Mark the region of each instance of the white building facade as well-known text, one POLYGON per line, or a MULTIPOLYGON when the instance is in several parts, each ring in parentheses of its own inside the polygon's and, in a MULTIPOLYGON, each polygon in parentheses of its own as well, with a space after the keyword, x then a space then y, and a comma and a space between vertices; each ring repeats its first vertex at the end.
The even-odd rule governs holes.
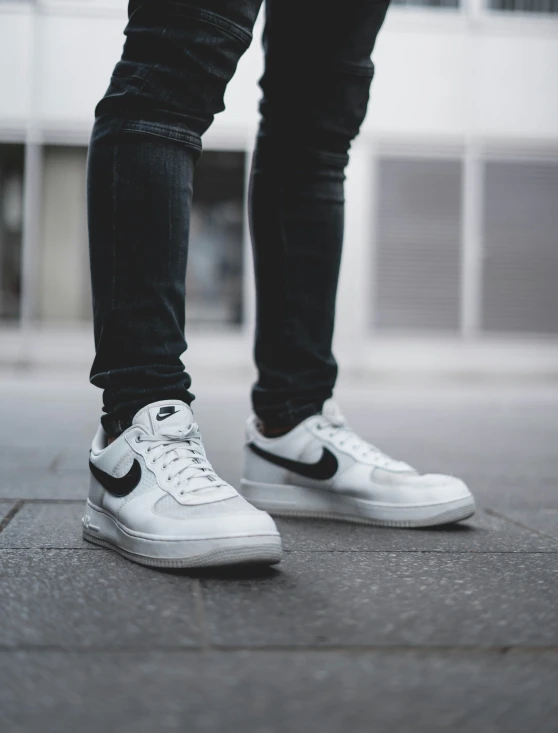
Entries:
MULTIPOLYGON (((367 119, 353 148, 346 186, 347 206, 346 241, 339 294, 336 339, 346 364, 358 369, 392 369, 394 363, 414 369, 450 368, 456 371, 534 371, 541 374, 558 374, 558 1, 551 0, 463 0, 454 6, 393 5, 373 53, 376 70, 367 119)), ((43 332, 62 326, 87 330, 90 313, 85 205, 85 160, 95 104, 103 94, 122 46, 127 7, 124 0, 0 0, 0 327, 17 339, 18 332, 43 332)), ((253 287, 244 203, 247 173, 256 127, 262 59, 259 22, 253 42, 226 94, 226 109, 205 137, 205 151, 198 169, 188 281, 187 321, 193 329, 238 344, 240 354, 250 339, 253 325, 253 287)))

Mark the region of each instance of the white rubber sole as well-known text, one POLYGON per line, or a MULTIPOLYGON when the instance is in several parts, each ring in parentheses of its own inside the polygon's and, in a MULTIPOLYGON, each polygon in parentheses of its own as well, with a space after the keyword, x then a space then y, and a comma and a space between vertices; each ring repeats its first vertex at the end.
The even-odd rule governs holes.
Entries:
POLYGON ((282 485, 259 483, 241 479, 240 491, 244 498, 256 507, 276 516, 283 516, 332 519, 380 526, 406 528, 416 528, 449 524, 466 519, 475 513, 475 502, 471 495, 441 503, 412 505, 380 503, 343 496, 328 491, 290 485, 282 485))
POLYGON ((114 550, 128 559, 140 564, 152 567, 169 568, 185 568, 214 567, 241 564, 275 564, 280 562, 282 554, 281 538, 278 532, 256 535, 171 540, 159 537, 151 537, 133 532, 118 522, 114 517, 87 500, 86 513, 83 519, 83 538, 87 541, 114 550))

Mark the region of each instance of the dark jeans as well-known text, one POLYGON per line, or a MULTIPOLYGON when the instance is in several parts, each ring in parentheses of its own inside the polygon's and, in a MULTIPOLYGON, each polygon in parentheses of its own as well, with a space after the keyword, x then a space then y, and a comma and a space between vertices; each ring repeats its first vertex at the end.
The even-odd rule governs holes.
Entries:
MULTIPOLYGON (((90 381, 104 390, 104 428, 113 436, 128 426, 136 410, 159 399, 192 400, 191 381, 180 358, 185 350, 185 285, 193 169, 201 150, 201 137, 223 106, 224 91, 249 43, 261 0, 131 0, 125 46, 106 93, 97 107, 88 160, 88 207, 96 353, 90 381)), ((270 426, 289 426, 319 411, 333 389, 338 369, 331 348, 343 230, 343 183, 349 148, 365 116, 373 70, 370 56, 390 0, 345 0, 341 3, 325 3, 321 0, 267 0, 264 41, 266 64, 262 80, 261 121, 251 176, 250 214, 257 288, 257 323, 255 353, 259 377, 253 389, 254 412, 270 426)))

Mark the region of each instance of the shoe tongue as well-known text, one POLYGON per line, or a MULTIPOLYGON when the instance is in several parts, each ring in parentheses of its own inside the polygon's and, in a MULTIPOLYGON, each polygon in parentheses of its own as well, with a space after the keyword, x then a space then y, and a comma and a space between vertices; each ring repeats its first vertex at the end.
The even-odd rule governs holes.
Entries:
POLYGON ((341 427, 346 425, 346 420, 337 403, 332 397, 324 402, 322 410, 322 415, 333 425, 337 427, 341 427))
POLYGON ((132 422, 133 425, 140 425, 150 433, 154 434, 179 435, 188 431, 194 419, 193 413, 188 405, 181 401, 169 400, 152 403, 141 409, 135 416, 132 422))

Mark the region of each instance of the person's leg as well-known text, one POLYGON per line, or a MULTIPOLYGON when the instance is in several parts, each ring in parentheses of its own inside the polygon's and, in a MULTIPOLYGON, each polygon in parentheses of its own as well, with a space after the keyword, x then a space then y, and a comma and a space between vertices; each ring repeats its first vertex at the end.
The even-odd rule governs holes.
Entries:
POLYGON ((421 475, 406 463, 393 459, 352 431, 331 396, 337 372, 331 349, 337 283, 343 232, 343 179, 351 141, 357 133, 366 110, 373 67, 369 57, 389 1, 348 0, 339 8, 309 0, 295 4, 293 0, 269 0, 266 34, 266 70, 261 83, 264 91, 261 125, 252 178, 252 222, 258 301, 256 355, 259 377, 252 396, 256 414, 247 419, 241 492, 253 505, 273 514, 314 518, 331 518, 396 527, 418 527, 449 523, 470 517, 476 506, 468 487, 456 477, 434 474, 421 475))
POLYGON ((96 349, 91 381, 104 389, 105 415, 90 448, 90 486, 83 519, 83 535, 85 540, 117 551, 127 558, 150 567, 201 567, 243 562, 274 564, 281 558, 281 538, 270 516, 252 507, 211 467, 191 408, 190 381, 179 358, 184 350, 184 289, 193 165, 201 150, 200 137, 223 106, 224 89, 249 41, 260 0, 132 0, 123 59, 117 66, 107 93, 98 106, 89 159, 89 215, 96 349))
POLYGON ((193 398, 189 391, 191 381, 179 358, 186 348, 184 336, 185 314, 185 280, 193 169, 201 150, 201 137, 223 106, 223 95, 240 57, 249 45, 261 0, 131 0, 124 50, 105 95, 97 107, 88 160, 88 210, 96 353, 91 372, 91 382, 105 390, 103 425, 108 435, 116 436, 129 426, 133 415, 145 405, 158 400, 177 399, 189 403, 193 398))
POLYGON ((250 205, 257 297, 257 323, 255 357, 259 375, 252 394, 254 411, 267 427, 287 428, 320 411, 324 401, 331 396, 337 375, 337 366, 331 350, 344 220, 343 180, 351 141, 357 134, 365 114, 374 66, 369 58, 390 1, 348 0, 339 6, 312 0, 268 0, 264 41, 266 64, 262 81, 261 122, 252 170, 250 205))

